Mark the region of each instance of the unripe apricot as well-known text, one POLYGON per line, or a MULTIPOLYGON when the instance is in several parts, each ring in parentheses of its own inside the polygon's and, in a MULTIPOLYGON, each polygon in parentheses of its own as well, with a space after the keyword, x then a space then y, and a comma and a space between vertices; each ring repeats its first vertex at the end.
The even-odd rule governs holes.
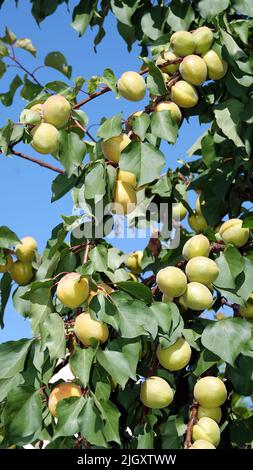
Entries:
POLYGON ((185 292, 187 284, 187 280, 186 276, 182 270, 176 267, 172 266, 167 267, 162 269, 157 273, 156 280, 159 289, 162 293, 167 295, 171 297, 177 297, 181 296, 185 292))
POLYGON ((157 112, 166 110, 170 111, 172 119, 173 120, 179 125, 181 124, 182 118, 182 114, 179 107, 178 108, 177 104, 171 101, 162 101, 157 104, 154 109, 157 112))
POLYGON ((183 299, 185 303, 190 309, 198 311, 204 310, 210 308, 213 302, 213 298, 211 293, 209 289, 204 285, 198 282, 190 282, 187 286, 186 290, 183 296, 183 299))
POLYGON ((241 316, 242 316, 249 319, 253 319, 253 292, 248 299, 245 305, 246 306, 240 307, 240 312, 241 316))
POLYGON ((246 244, 247 240, 248 242, 250 231, 249 233, 249 228, 242 228, 242 225, 243 221, 239 219, 233 218, 223 223, 221 227, 220 228, 219 233, 223 241, 227 244, 229 244, 229 243, 233 244, 237 247, 241 247, 246 244))
POLYGON ((225 386, 223 382, 219 378, 211 376, 206 376, 197 381, 193 390, 195 400, 202 406, 208 408, 212 408, 221 406, 225 402, 227 398, 227 391, 225 386))
POLYGON ((206 440, 202 439, 198 439, 188 448, 191 449, 216 449, 216 447, 210 442, 206 440))
POLYGON ((191 108, 195 106, 197 104, 198 100, 198 94, 195 88, 190 84, 183 80, 179 80, 172 86, 171 91, 171 99, 179 106, 183 108, 191 108))
POLYGON ((145 382, 141 386, 140 398, 142 402, 146 407, 155 409, 159 409, 164 408, 171 404, 174 395, 173 391, 168 383, 164 379, 157 376, 151 376, 145 380, 145 382))
POLYGON ((28 109, 38 112, 41 116, 42 112, 42 104, 44 103, 37 103, 35 104, 28 109))
POLYGON ((204 215, 202 213, 202 208, 205 204, 205 201, 201 200, 200 199, 201 195, 199 194, 196 200, 196 204, 195 209, 196 213, 200 215, 204 215))
POLYGON ((12 267, 13 263, 13 259, 11 255, 9 255, 6 257, 6 261, 5 264, 0 264, 0 273, 5 273, 10 271, 12 267))
POLYGON ((82 277, 77 273, 73 272, 64 276, 59 282, 57 287, 56 294, 58 298, 62 304, 68 307, 73 309, 78 307, 84 303, 88 299, 90 290, 89 285, 88 279, 82 277))
POLYGON ((226 75, 228 67, 227 63, 221 59, 217 53, 213 50, 209 50, 209 51, 201 55, 206 64, 208 72, 208 78, 214 80, 218 80, 222 78, 226 75))
POLYGON ((137 200, 136 197, 136 192, 134 188, 129 184, 121 181, 116 181, 115 185, 114 200, 113 209, 116 213, 121 214, 126 214, 124 215, 131 213, 135 208, 137 200))
POLYGON ((37 248, 37 243, 35 239, 29 236, 28 236, 21 239, 21 243, 17 244, 15 251, 15 254, 19 261, 21 261, 25 263, 28 263, 32 261, 34 257, 35 251, 37 248))
POLYGON ((173 301, 173 297, 169 296, 165 294, 163 294, 162 298, 162 302, 167 303, 169 303, 173 301))
POLYGON ((117 83, 117 87, 119 92, 121 96, 130 101, 138 101, 143 99, 145 95, 146 91, 146 85, 145 81, 142 76, 135 72, 130 71, 122 74, 120 78, 117 83))
POLYGON ((71 383, 61 383, 58 385, 54 387, 49 396, 48 404, 49 410, 52 416, 56 418, 57 414, 56 408, 59 401, 72 397, 81 397, 82 395, 81 388, 77 385, 73 383, 69 382, 71 383))
POLYGON ((207 221, 206 220, 202 214, 198 214, 195 212, 194 214, 189 216, 188 221, 189 224, 192 229, 196 232, 201 232, 207 229, 208 227, 207 221))
POLYGON ((116 163, 118 163, 120 158, 121 153, 127 146, 131 141, 127 134, 121 134, 121 135, 113 137, 101 143, 101 146, 103 153, 107 159, 116 163))
POLYGON ((141 251, 140 250, 129 254, 126 261, 126 265, 133 273, 138 274, 140 273, 142 269, 141 267, 141 263, 143 256, 143 251, 141 251))
POLYGON ((59 133, 57 129, 53 125, 46 123, 42 123, 32 128, 31 134, 33 138, 31 144, 34 149, 38 152, 44 154, 48 154, 57 151, 59 143, 59 133))
POLYGON ((200 418, 198 422, 193 427, 192 433, 192 437, 193 441, 200 440, 200 439, 205 440, 211 442, 214 446, 218 446, 220 441, 220 430, 218 425, 215 421, 210 418, 206 417, 202 417, 204 418, 200 418))
POLYGON ((52 95, 44 102, 41 109, 43 121, 52 125, 56 127, 56 128, 60 128, 64 127, 67 123, 70 117, 71 111, 71 106, 67 99, 61 95, 52 95))
POLYGON ((17 262, 14 262, 11 268, 11 274, 12 278, 17 284, 22 285, 20 286, 26 285, 30 282, 33 277, 33 272, 32 265, 29 263, 24 263, 20 261, 15 261, 17 262))
POLYGON ((184 206, 182 202, 178 202, 180 203, 173 204, 172 210, 172 214, 173 218, 179 218, 180 221, 184 219, 186 217, 187 213, 187 208, 184 206))
POLYGON ((189 260, 197 256, 200 256, 209 257, 210 245, 209 241, 207 237, 201 234, 192 237, 188 240, 187 241, 184 245, 182 253, 184 258, 187 260, 189 260))
POLYGON ((167 348, 163 349, 159 345, 157 349, 157 357, 159 362, 162 366, 170 371, 176 371, 182 369, 189 363, 191 356, 191 348, 188 342, 183 338, 179 338, 176 342, 167 348))
POLYGON ((173 33, 170 39, 170 45, 173 51, 176 55, 181 56, 183 57, 193 53, 195 49, 195 41, 193 36, 190 32, 186 31, 178 31, 174 33, 173 33))
MULTIPOLYGON (((179 57, 170 51, 165 51, 163 52, 162 52, 156 61, 156 64, 157 66, 167 62, 168 61, 173 61, 177 59, 179 57)), ((172 75, 179 69, 179 63, 175 64, 171 64, 160 68, 162 72, 172 75)))
POLYGON ((183 79, 192 84, 198 86, 205 82, 207 78, 207 67, 203 59, 196 55, 192 54, 185 57, 180 64, 179 69, 181 75, 183 79))
POLYGON ((195 31, 191 32, 195 42, 195 53, 197 54, 201 54, 209 50, 212 45, 213 41, 213 32, 208 27, 204 26, 199 28, 198 27, 195 31))
POLYGON ((100 343, 106 342, 109 336, 109 331, 106 323, 101 322, 93 319, 89 313, 82 313, 76 317, 74 328, 75 333, 83 345, 87 347, 92 346, 92 339, 100 343))
POLYGON ((105 296, 110 293, 114 292, 114 288, 113 290, 109 285, 105 283, 101 283, 100 285, 99 283, 98 290, 96 291, 90 291, 89 297, 88 297, 87 301, 88 305, 89 305, 91 301, 95 296, 99 294, 103 294, 105 296))
POLYGON ((219 269, 215 261, 203 256, 199 256, 193 258, 189 260, 186 266, 185 272, 189 281, 192 282, 198 282, 208 286, 214 282, 218 276, 219 272, 219 269))
POLYGON ((221 409, 220 407, 209 408, 201 406, 198 407, 197 418, 199 419, 204 417, 208 417, 212 419, 218 423, 221 421, 222 414, 221 409))
POLYGON ((20 120, 19 118, 20 123, 32 125, 37 125, 41 123, 42 119, 40 114, 38 111, 34 110, 31 108, 24 108, 20 115, 20 120))
POLYGON ((117 178, 118 180, 129 184, 134 188, 136 188, 136 176, 134 173, 126 171, 120 170, 118 172, 117 178))

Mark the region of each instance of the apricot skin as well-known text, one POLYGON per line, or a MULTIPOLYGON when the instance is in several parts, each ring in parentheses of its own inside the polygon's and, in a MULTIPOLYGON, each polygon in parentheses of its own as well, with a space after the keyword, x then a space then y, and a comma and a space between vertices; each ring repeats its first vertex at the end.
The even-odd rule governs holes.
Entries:
POLYGON ((203 231, 207 229, 208 227, 208 225, 206 219, 202 216, 204 215, 200 214, 194 213, 194 214, 189 216, 188 221, 188 222, 190 226, 194 231, 198 233, 203 231))
POLYGON ((136 188, 136 175, 133 173, 127 171, 119 170, 118 173, 117 178, 118 180, 129 184, 135 188, 136 188))
POLYGON ((206 64, 202 58, 196 55, 192 54, 185 57, 180 64, 179 70, 181 75, 184 80, 194 85, 198 86, 202 84, 206 81, 207 77, 207 68, 206 64))
POLYGON ((221 409, 220 407, 209 408, 201 406, 199 406, 198 409, 197 418, 199 419, 203 417, 208 417, 212 419, 218 423, 221 421, 222 414, 221 409))
POLYGON ((216 263, 212 260, 202 256, 198 256, 200 257, 195 257, 188 261, 185 272, 186 272, 187 277, 190 282, 199 282, 207 286, 208 286, 214 282, 218 276, 219 272, 219 269, 216 263))
POLYGON ((53 125, 46 123, 42 123, 32 128, 31 134, 33 138, 31 142, 32 147, 38 152, 42 154, 48 154, 53 153, 58 150, 59 140, 59 133, 57 129, 53 125))
POLYGON ((178 217, 180 221, 184 219, 185 218, 187 214, 187 210, 185 206, 184 206, 182 202, 178 202, 180 203, 173 204, 172 210, 172 214, 173 218, 174 218, 178 217))
POLYGON ((187 31, 178 31, 174 33, 173 33, 170 39, 170 45, 173 51, 176 55, 181 56, 183 57, 193 53, 196 47, 193 35, 187 31))
POLYGON ((195 441, 201 439, 206 440, 210 442, 215 446, 218 446, 220 441, 220 430, 218 425, 215 421, 210 418, 206 417, 202 417, 204 418, 200 418, 198 422, 193 427, 192 433, 192 437, 193 441, 195 441))
POLYGON ((141 263, 143 256, 143 251, 141 251, 139 250, 129 254, 126 261, 126 266, 129 267, 127 268, 133 272, 133 273, 138 274, 141 272, 141 263))
POLYGON ((162 293, 171 297, 177 297, 181 296, 185 292, 187 284, 187 280, 186 276, 182 270, 176 267, 170 266, 160 270, 157 274, 156 280, 158 287, 162 293))
POLYGON ((219 233, 221 237, 225 244, 229 244, 229 243, 233 244, 237 247, 239 248, 246 244, 249 238, 249 228, 242 228, 242 226, 243 220, 233 218, 223 223, 219 230, 219 233))
POLYGON ((216 447, 210 442, 203 439, 198 439, 188 448, 191 449, 216 449, 216 447))
POLYGON ((37 243, 34 238, 28 236, 21 239, 21 243, 17 245, 15 250, 15 254, 19 261, 21 261, 25 263, 31 262, 32 261, 34 257, 35 251, 37 248, 37 243))
POLYGON ((253 294, 251 294, 245 305, 245 306, 240 307, 240 314, 245 318, 249 319, 253 319, 253 294))
POLYGON ((227 398, 227 391, 225 386, 223 382, 219 378, 211 376, 206 376, 197 381, 194 388, 194 397, 197 402, 202 406, 208 408, 212 408, 221 406, 225 402, 227 398))
POLYGON ((6 262, 3 266, 1 263, 0 268, 0 273, 6 273, 10 271, 13 264, 13 259, 11 255, 8 255, 6 258, 6 262))
MULTIPOLYGON (((163 52, 162 52, 156 61, 156 65, 160 65, 166 62, 166 61, 170 61, 174 60, 178 58, 179 57, 172 52, 170 51, 165 51, 163 52)), ((170 75, 174 74, 179 68, 179 63, 175 64, 171 64, 164 67, 160 67, 161 71, 170 75)))
POLYGON ((89 287, 89 281, 85 278, 81 278, 79 273, 72 272, 74 273, 69 273, 62 278, 59 282, 57 287, 56 294, 58 298, 62 304, 68 307, 73 309, 78 307, 88 299, 90 290, 89 287))
POLYGON ((196 89, 190 84, 183 80, 179 80, 172 86, 171 91, 171 97, 172 101, 176 103, 179 106, 183 108, 191 108, 195 106, 198 102, 198 95, 196 89))
POLYGON ((52 95, 44 102, 41 108, 42 117, 44 122, 51 124, 57 128, 61 128, 65 126, 69 120, 71 111, 71 107, 70 103, 66 99, 66 98, 61 95, 52 95))
POLYGON ((163 349, 159 345, 157 349, 157 357, 159 361, 162 366, 170 371, 175 371, 183 369, 189 363, 191 356, 191 348, 188 342, 183 338, 179 338, 176 342, 167 348, 163 349))
POLYGON ((193 310, 200 311, 210 308, 213 302, 212 294, 211 293, 209 289, 204 285, 198 282, 190 282, 187 286, 186 290, 183 296, 183 299, 185 303, 188 307, 189 308, 193 310))
POLYGON ((199 28, 198 28, 194 31, 192 33, 195 43, 195 53, 197 54, 201 54, 209 50, 212 45, 213 41, 213 32, 208 27, 204 26, 199 28))
POLYGON ((138 72, 133 72, 129 71, 122 74, 120 78, 117 83, 118 90, 121 96, 130 101, 138 101, 143 99, 145 95, 146 91, 146 85, 145 81, 142 76, 137 73, 138 72))
POLYGON ((137 200, 136 199, 136 192, 134 188, 129 184, 121 181, 116 181, 115 185, 114 200, 113 209, 116 213, 125 215, 131 213, 135 208, 137 200))
POLYGON ((182 114, 177 104, 172 102, 173 101, 161 101, 163 102, 159 102, 155 107, 155 111, 157 112, 166 110, 170 111, 173 122, 174 121, 179 125, 181 124, 182 118, 182 114))
POLYGON ((209 50, 209 51, 201 55, 206 64, 208 72, 208 78, 214 80, 218 80, 222 78, 226 75, 228 67, 227 63, 221 59, 215 51, 211 50, 209 50))
POLYGON ((163 379, 156 376, 152 376, 145 380, 145 381, 141 386, 140 398, 143 404, 149 408, 158 409, 164 408, 170 405, 173 400, 174 393, 169 384, 163 379))
POLYGON ((91 317, 89 313, 82 313, 77 316, 75 321, 74 330, 76 335, 84 346, 88 347, 92 345, 91 338, 101 343, 106 342, 109 336, 109 331, 106 323, 95 320, 91 317))
POLYGON ((33 272, 32 265, 29 263, 22 263, 21 261, 17 261, 15 262, 14 262, 11 268, 11 275, 13 280, 18 284, 22 286, 26 285, 32 280, 33 276, 33 272))
POLYGON ((77 385, 73 383, 60 383, 60 384, 54 387, 49 396, 48 406, 50 412, 53 417, 57 417, 57 413, 56 408, 59 401, 72 397, 81 397, 82 395, 81 388, 77 385))
POLYGON ((101 146, 103 153, 107 159, 116 163, 118 163, 120 158, 121 153, 127 146, 131 141, 129 137, 125 134, 121 134, 121 135, 113 137, 101 143, 101 146))
POLYGON ((209 257, 210 245, 208 238, 204 235, 200 234, 192 237, 186 242, 183 248, 183 257, 187 260, 189 260, 197 256, 200 256, 209 257))

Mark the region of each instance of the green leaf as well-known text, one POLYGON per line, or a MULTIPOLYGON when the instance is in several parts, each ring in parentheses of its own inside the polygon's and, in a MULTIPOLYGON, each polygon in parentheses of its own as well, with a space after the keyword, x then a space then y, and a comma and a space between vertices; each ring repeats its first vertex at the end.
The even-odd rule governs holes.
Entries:
POLYGON ((119 328, 119 319, 118 312, 116 307, 106 296, 101 293, 97 293, 97 295, 93 297, 89 305, 89 308, 95 319, 105 322, 113 327, 117 332, 119 328))
POLYGON ((120 444, 119 427, 119 423, 120 413, 116 406, 112 403, 106 398, 104 399, 100 397, 98 401, 95 395, 94 399, 97 407, 105 424, 104 425, 103 433, 108 441, 113 441, 120 444))
POLYGON ((63 319, 56 313, 52 313, 47 316, 41 328, 42 334, 42 340, 43 344, 47 346, 51 360, 65 357, 66 351, 65 329, 63 319))
POLYGON ((0 40, 5 43, 10 45, 15 43, 16 39, 16 35, 7 27, 5 27, 5 36, 1 37, 0 40))
POLYGON ((105 84, 116 93, 117 93, 117 79, 114 73, 110 68, 106 68, 103 73, 103 76, 101 77, 101 81, 105 84))
POLYGON ((151 289, 144 285, 144 284, 136 282, 122 282, 117 285, 119 289, 124 291, 131 295, 133 297, 146 303, 147 304, 151 304, 152 302, 152 294, 151 289))
POLYGON ((79 432, 80 426, 80 416, 83 409, 85 405, 85 401, 83 397, 77 398, 79 397, 70 397, 72 398, 64 399, 59 401, 56 408, 57 410, 58 422, 55 430, 54 439, 63 436, 70 436, 75 434, 79 432))
POLYGON ((173 122, 172 116, 170 111, 164 110, 165 111, 154 112, 151 116, 151 130, 152 134, 159 138, 163 139, 173 144, 176 142, 178 131, 178 127, 174 120, 173 122))
POLYGON ((91 445, 102 447, 108 447, 106 441, 103 431, 103 422, 101 417, 95 405, 93 397, 88 397, 86 401, 85 405, 80 416, 80 429, 81 435, 83 435, 91 445))
POLYGON ((9 91, 5 93, 0 93, 0 100, 4 106, 8 106, 12 105, 14 96, 17 89, 22 85, 22 81, 20 77, 17 75, 16 75, 10 84, 9 91))
POLYGON ((122 115, 123 114, 119 113, 117 115, 113 116, 110 118, 105 120, 99 128, 96 135, 102 139, 106 140, 112 137, 120 135, 122 132, 122 125, 121 123, 122 119, 122 115))
POLYGON ((140 186, 151 182, 160 176, 160 173, 165 164, 165 160, 162 152, 151 144, 134 141, 133 140, 121 154, 120 163, 120 169, 131 172, 136 174, 140 186))
POLYGON ((198 2, 198 6, 200 13, 203 18, 214 17, 225 11, 228 7, 231 1, 227 0, 212 0, 212 3, 208 0, 200 0, 202 1, 198 2))
POLYGON ((29 300, 25 300, 21 297, 27 292, 29 286, 19 286, 14 292, 12 297, 13 305, 16 311, 24 317, 26 318, 29 316, 30 310, 30 302, 29 300))
POLYGON ((33 332, 36 333, 40 332, 40 323, 46 321, 48 316, 52 311, 52 305, 51 292, 50 287, 39 287, 38 289, 31 291, 29 298, 31 305, 30 312, 29 316, 31 321, 31 327, 33 332))
POLYGON ((245 443, 249 443, 252 442, 253 438, 253 416, 252 416, 247 419, 243 420, 236 420, 232 422, 230 429, 230 433, 232 442, 236 443, 236 445, 240 447, 244 447, 245 443))
POLYGON ((253 6, 251 0, 233 0, 233 7, 236 11, 238 13, 246 16, 253 17, 253 6))
POLYGON ((106 192, 106 171, 105 167, 102 162, 98 162, 91 165, 90 166, 85 176, 84 193, 85 199, 94 199, 95 203, 98 203, 102 199, 106 192))
POLYGON ((84 387, 88 385, 89 381, 90 373, 91 368, 95 354, 95 349, 91 348, 87 348, 83 349, 76 347, 73 354, 70 357, 70 361, 69 361, 71 369, 74 375, 78 377, 84 387))
POLYGON ((108 255, 106 247, 103 245, 99 245, 95 247, 90 251, 89 256, 90 259, 93 263, 96 268, 96 270, 100 272, 104 272, 107 269, 108 255))
POLYGON ((233 246, 228 246, 224 252, 224 255, 229 267, 231 273, 234 280, 235 280, 238 275, 244 270, 244 259, 237 248, 233 246))
POLYGON ((148 114, 143 112, 140 116, 133 116, 131 119, 131 126, 134 133, 136 135, 143 141, 144 141, 147 130, 149 127, 150 123, 150 119, 148 115, 148 114))
POLYGON ((32 42, 30 39, 26 38, 21 38, 23 39, 18 39, 15 43, 15 47, 21 48, 32 54, 35 58, 36 56, 36 49, 32 43, 32 42))
POLYGON ((216 106, 214 112, 217 124, 224 134, 227 137, 234 142, 237 147, 243 147, 244 145, 243 141, 241 140, 239 128, 240 120, 240 114, 243 109, 243 104, 236 99, 232 98, 223 102, 216 106))
POLYGON ((144 14, 141 19, 141 25, 142 29, 146 36, 147 36, 153 40, 157 39, 162 35, 164 23, 165 23, 168 12, 168 9, 165 7, 157 6, 153 6, 152 9, 144 14))
POLYGON ((20 94, 25 100, 30 101, 34 100, 40 94, 43 89, 41 86, 33 82, 27 78, 27 75, 24 75, 24 85, 21 90, 20 93, 20 94))
POLYGON ((162 96, 167 94, 165 93, 168 93, 161 70, 156 66, 153 62, 145 61, 146 62, 149 69, 149 73, 147 79, 147 86, 149 90, 150 94, 157 96, 162 96))
POLYGON ((229 318, 215 322, 211 322, 204 330, 201 339, 202 344, 208 349, 226 362, 233 366, 235 360, 239 354, 247 349, 249 341, 251 337, 250 325, 246 320, 239 318, 229 318))
POLYGON ((85 143, 81 141, 78 135, 74 132, 68 132, 62 131, 60 134, 59 157, 60 160, 65 169, 68 176, 71 176, 80 165, 82 162, 86 153, 86 147, 85 143))
POLYGON ((23 439, 29 437, 30 443, 33 439, 34 434, 40 430, 42 423, 42 402, 39 393, 30 387, 22 385, 9 392, 6 406, 3 413, 3 418, 5 433, 5 439, 13 443, 21 444, 26 441, 23 439))
POLYGON ((17 341, 11 341, 0 344, 0 379, 12 377, 19 372, 23 371, 26 358, 27 354, 33 340, 27 339, 21 339, 17 341))
POLYGON ((50 53, 45 57, 44 64, 49 67, 53 68, 57 70, 69 78, 71 77, 72 71, 72 67, 68 65, 67 61, 65 57, 61 52, 55 51, 50 53))
POLYGON ((135 0, 124 2, 120 2, 117 0, 112 0, 111 3, 111 7, 114 14, 119 21, 125 25, 131 26, 132 24, 131 19, 133 15, 137 10, 139 6, 140 0, 135 0))
POLYGON ((226 372, 228 378, 231 382, 235 392, 241 395, 248 396, 253 393, 253 359, 250 357, 240 356, 236 362, 236 366, 232 367, 228 365, 226 372))
POLYGON ((65 174, 60 174, 53 180, 52 185, 52 195, 51 202, 54 202, 61 198, 75 186, 77 180, 76 176, 72 175, 69 177, 65 174))
POLYGON ((17 375, 16 373, 13 377, 5 379, 1 379, 0 382, 0 402, 4 400, 7 396, 9 392, 13 389, 14 389, 19 385, 24 383, 24 379, 23 377, 19 372, 17 375))
POLYGON ((224 43, 228 52, 229 56, 235 60, 242 58, 246 59, 248 57, 247 56, 244 51, 240 48, 232 36, 222 29, 221 30, 221 35, 224 43))
POLYGON ((10 52, 9 51, 8 47, 7 47, 2 44, 0 44, 0 57, 4 57, 8 56, 10 52))
POLYGON ((179 0, 173 0, 170 5, 169 13, 168 17, 167 22, 174 32, 175 31, 182 30, 186 30, 190 29, 190 24, 194 21, 195 17, 194 11, 191 5, 187 3, 183 3, 179 0))
POLYGON ((221 359, 215 354, 214 354, 208 350, 204 349, 201 353, 195 365, 195 367, 193 373, 197 378, 201 375, 214 365, 218 363, 221 359))
POLYGON ((1 59, 0 61, 0 78, 2 78, 7 69, 6 66, 5 61, 4 63, 1 59))
POLYGON ((154 449, 154 431, 149 431, 148 433, 144 427, 144 433, 138 435, 138 440, 137 449, 154 449))
POLYGON ((87 0, 80 0, 79 4, 74 7, 71 26, 79 33, 79 36, 82 36, 86 30, 91 20, 94 13, 92 7, 93 1, 87 0))
POLYGON ((181 448, 182 444, 182 442, 181 438, 178 433, 175 416, 170 416, 168 420, 165 422, 161 424, 160 429, 162 441, 162 449, 177 449, 181 448))
POLYGON ((171 302, 167 303, 159 302, 154 302, 150 308, 155 316, 160 332, 161 344, 165 347, 167 347, 171 344, 175 343, 178 338, 182 336, 184 325, 183 320, 175 303, 171 302))
POLYGON ((1 328, 4 328, 4 319, 3 321, 4 316, 4 312, 10 295, 12 283, 12 279, 9 273, 5 273, 2 277, 0 281, 0 324, 1 328))

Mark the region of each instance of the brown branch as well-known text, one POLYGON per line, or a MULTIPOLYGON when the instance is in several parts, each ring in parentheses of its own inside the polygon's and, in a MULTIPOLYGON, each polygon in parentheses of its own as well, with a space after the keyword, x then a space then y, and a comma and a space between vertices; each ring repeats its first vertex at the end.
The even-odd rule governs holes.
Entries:
POLYGON ((23 70, 26 74, 30 76, 37 85, 43 88, 43 86, 37 79, 34 74, 34 72, 31 72, 19 62, 15 56, 14 51, 13 52, 13 56, 9 56, 10 59, 16 63, 19 68, 23 70))
POLYGON ((88 260, 88 258, 90 246, 89 242, 87 242, 86 245, 83 258, 83 264, 85 264, 88 260))
POLYGON ((187 425, 187 428, 185 437, 184 448, 187 449, 191 446, 192 442, 192 433, 193 427, 197 421, 198 404, 195 402, 194 402, 191 408, 191 412, 189 421, 187 425))
POLYGON ((234 317, 240 317, 240 306, 238 304, 230 302, 224 297, 221 297, 221 305, 225 305, 233 309, 234 317))
MULTIPOLYGON (((29 161, 34 163, 40 166, 51 170, 60 174, 64 174, 65 173, 64 170, 49 164, 41 160, 37 159, 34 158, 17 151, 13 150, 15 149, 10 149, 11 153, 14 155, 29 161)), ((3 154, 2 150, 0 148, 0 154, 3 154)))
POLYGON ((56 366, 52 374, 52 376, 56 375, 59 371, 67 365, 69 361, 69 357, 68 355, 65 359, 56 366))
POLYGON ((97 142, 95 138, 90 134, 88 130, 83 127, 78 121, 74 119, 74 121, 75 125, 85 133, 92 141, 96 143, 97 142))

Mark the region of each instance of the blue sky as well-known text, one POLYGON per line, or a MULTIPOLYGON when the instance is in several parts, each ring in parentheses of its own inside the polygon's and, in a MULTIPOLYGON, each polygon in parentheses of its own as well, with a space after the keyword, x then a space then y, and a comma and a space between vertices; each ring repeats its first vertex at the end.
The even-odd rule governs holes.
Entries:
MULTIPOLYGON (((110 67, 118 77, 126 70, 138 70, 140 63, 138 56, 140 50, 137 45, 129 55, 126 45, 117 32, 116 23, 113 17, 109 16, 106 22, 107 35, 98 48, 97 54, 93 49, 93 39, 97 31, 88 30, 81 39, 70 25, 71 17, 67 10, 65 5, 61 5, 55 14, 48 18, 38 27, 30 12, 30 0, 22 0, 16 10, 14 1, 5 3, 0 11, 1 17, 1 24, 0 35, 4 36, 4 29, 7 25, 19 38, 29 37, 37 48, 37 58, 33 59, 30 54, 21 50, 16 52, 19 60, 30 70, 42 64, 47 53, 54 51, 60 51, 65 55, 69 63, 73 68, 73 77, 82 76, 88 79, 93 75, 101 75, 105 67, 110 67)), ((1 177, 0 194, 0 225, 7 225, 21 237, 31 234, 37 241, 41 253, 53 227, 59 223, 61 214, 70 215, 72 210, 72 203, 70 193, 59 201, 51 204, 51 184, 56 174, 50 171, 16 157, 8 158, 0 156, 0 173, 1 177)), ((99 123, 102 116, 108 117, 122 111, 124 117, 139 109, 144 107, 145 100, 141 103, 134 104, 123 99, 115 100, 111 92, 85 105, 85 110, 89 117, 90 125, 99 123)), ((199 126, 197 118, 191 118, 189 126, 186 122, 181 126, 179 138, 175 146, 164 145, 164 150, 168 167, 174 168, 177 164, 177 158, 187 159, 186 151, 205 130, 199 126)), ((0 331, 0 342, 21 337, 30 336, 29 322, 20 317, 14 310, 10 301, 6 309, 5 322, 5 329, 0 331)), ((7 108, 0 104, 0 128, 10 118, 17 123, 21 110, 26 104, 17 92, 13 105, 7 108)), ((37 77, 42 83, 53 80, 61 80, 65 81, 65 77, 53 69, 42 69, 38 70, 37 77)), ((147 240, 128 241, 124 240, 119 240, 114 243, 126 251, 144 247, 147 240)), ((10 81, 19 70, 11 67, 0 83, 0 89, 3 93, 8 90, 10 81)), ((56 163, 52 157, 39 155, 29 146, 19 144, 16 149, 38 158, 44 158, 46 162, 56 163)), ((76 2, 70 1, 70 11, 76 2)), ((96 126, 91 130, 95 134, 96 126)), ((190 201, 195 199, 193 194, 190 201)))

